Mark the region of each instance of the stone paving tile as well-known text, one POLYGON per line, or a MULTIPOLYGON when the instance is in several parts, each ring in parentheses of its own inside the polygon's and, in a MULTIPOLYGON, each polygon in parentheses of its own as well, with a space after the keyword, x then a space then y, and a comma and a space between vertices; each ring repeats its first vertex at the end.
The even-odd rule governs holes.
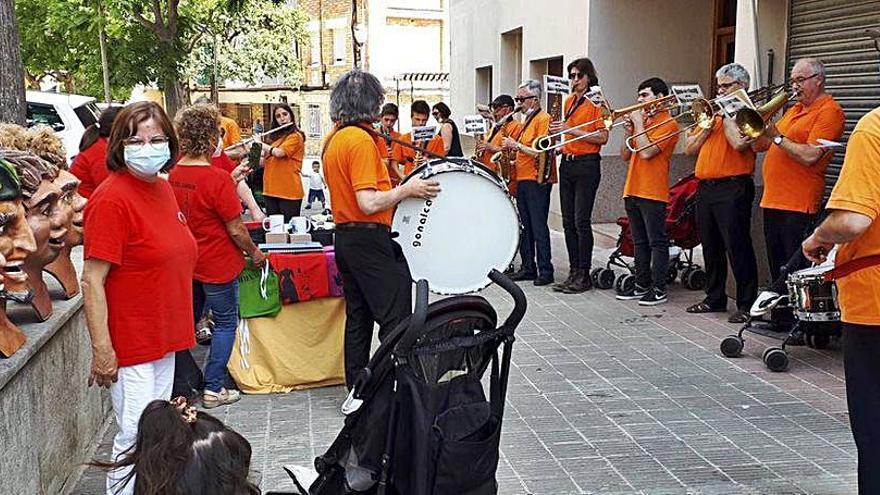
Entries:
MULTIPOLYGON (((849 429, 840 350, 834 343, 829 350, 791 348, 788 373, 768 372, 760 359, 764 348, 775 343, 766 337, 747 334, 743 358, 725 359, 717 349, 721 339, 738 328, 726 323, 726 315, 690 315, 683 310, 702 295, 672 285, 669 305, 645 309, 634 303, 615 301, 613 292, 595 290, 582 295, 563 295, 524 283, 530 306, 526 318, 517 332, 501 446, 501 460, 497 474, 500 494, 703 495, 753 495, 850 494, 855 492, 855 451, 849 429)), ((240 402, 214 413, 246 436, 254 447, 253 465, 263 489, 289 490, 293 487, 279 466, 289 463, 307 465, 331 443, 343 420, 338 410, 345 391, 336 387, 268 396, 245 396, 240 402)), ((72 493, 100 493, 103 486, 102 474, 89 468, 72 493)), ((510 310, 510 301, 494 286, 483 293, 503 316, 510 310)), ((558 278, 565 276, 564 249, 560 235, 553 233, 558 278)), ((98 449, 97 457, 106 456, 113 431, 112 425, 98 449)))

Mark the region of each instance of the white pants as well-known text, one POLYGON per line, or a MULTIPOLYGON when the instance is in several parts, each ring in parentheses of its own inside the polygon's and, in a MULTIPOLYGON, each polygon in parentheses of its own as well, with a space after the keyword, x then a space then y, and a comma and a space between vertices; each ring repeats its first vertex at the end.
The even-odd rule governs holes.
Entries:
MULTIPOLYGON (((111 458, 115 462, 120 454, 136 442, 138 422, 143 411, 151 401, 158 399, 170 400, 173 385, 176 353, 172 352, 157 360, 141 364, 118 368, 118 381, 110 386, 112 407, 119 430, 114 439, 111 458)), ((109 471, 106 486, 108 495, 133 495, 135 484, 133 477, 124 487, 117 483, 127 475, 131 467, 109 471)))

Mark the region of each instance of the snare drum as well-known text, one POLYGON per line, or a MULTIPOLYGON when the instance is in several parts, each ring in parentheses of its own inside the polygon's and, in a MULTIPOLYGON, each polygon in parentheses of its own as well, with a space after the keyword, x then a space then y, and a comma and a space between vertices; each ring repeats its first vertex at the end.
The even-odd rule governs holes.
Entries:
POLYGON ((392 231, 399 233, 398 242, 402 248, 414 280, 426 279, 433 292, 448 295, 475 292, 491 284, 488 275, 492 269, 505 271, 512 261, 518 248, 520 223, 517 211, 501 179, 477 162, 466 158, 449 158, 448 161, 432 160, 416 168, 402 183, 414 177, 436 180, 441 188, 439 195, 431 200, 409 198, 399 203, 393 217, 392 231))
POLYGON ((813 322, 828 322, 840 320, 840 312, 837 300, 837 291, 835 281, 824 281, 824 274, 834 267, 826 266, 819 266, 796 271, 788 276, 787 283, 790 298, 798 319, 802 321, 813 322))

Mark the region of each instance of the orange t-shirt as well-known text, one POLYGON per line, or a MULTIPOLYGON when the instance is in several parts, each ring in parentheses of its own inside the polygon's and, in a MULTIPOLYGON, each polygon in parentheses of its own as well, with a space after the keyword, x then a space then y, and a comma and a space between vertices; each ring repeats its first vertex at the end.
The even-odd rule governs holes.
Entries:
MULTIPOLYGON (((808 166, 799 164, 778 146, 772 145, 765 157, 763 164, 764 190, 760 206, 766 208, 809 213, 816 213, 824 188, 824 172, 834 153, 828 153, 814 165, 808 166)), ((829 95, 824 95, 807 108, 799 103, 790 108, 776 124, 779 132, 795 143, 804 143, 815 144, 819 138, 835 141, 840 139, 844 131, 845 115, 839 104, 829 95)))
MULTIPOLYGON (((492 146, 500 147, 505 135, 510 136, 517 136, 521 128, 521 124, 515 120, 510 120, 503 125, 493 136, 491 132, 487 138, 492 138, 488 141, 492 146)), ((500 173, 497 166, 491 159, 495 154, 487 151, 480 158, 480 162, 495 173, 500 173)))
POLYGON ((225 130, 223 138, 223 147, 226 148, 241 141, 241 132, 239 127, 235 120, 222 116, 220 118, 220 125, 225 130))
MULTIPOLYGON (((565 122, 570 127, 587 122, 596 120, 601 117, 601 107, 595 105, 588 99, 584 98, 573 112, 570 112, 577 102, 577 95, 571 94, 566 99, 564 107, 565 115, 569 115, 565 122)), ((566 154, 578 155, 599 153, 601 145, 587 142, 584 138, 562 146, 562 152, 566 154)), ((599 120, 593 124, 577 129, 586 132, 591 132, 603 128, 604 124, 599 120)), ((571 135, 564 135, 565 139, 571 139, 576 136, 571 135)))
MULTIPOLYGON (((664 202, 668 202, 669 192, 669 185, 668 180, 670 159, 680 136, 676 135, 657 144, 661 151, 650 159, 644 159, 637 153, 632 153, 623 193, 623 197, 635 197, 664 202)), ((665 124, 648 132, 647 136, 650 141, 656 143, 661 139, 671 134, 678 132, 679 128, 677 122, 670 119, 670 115, 667 111, 658 113, 653 117, 646 119, 645 128, 649 127, 660 121, 667 120, 669 121, 665 124)))
POLYGON ((302 184, 301 172, 304 153, 304 141, 302 135, 298 132, 293 132, 288 135, 273 142, 271 146, 284 150, 287 156, 283 158, 272 156, 266 158, 263 182, 263 195, 278 198, 292 200, 300 200, 305 196, 302 184))
MULTIPOLYGON (((877 220, 880 215, 880 123, 880 107, 866 114, 858 123, 849 139, 842 171, 827 204, 827 208, 856 212, 870 217, 873 222, 861 236, 852 242, 840 245, 835 260, 836 267, 849 261, 873 255, 880 255, 880 224, 877 220)), ((855 272, 837 281, 842 320, 848 323, 867 325, 880 325, 880 266, 872 266, 855 272)))
POLYGON ((325 174, 333 207, 334 220, 338 224, 353 222, 376 223, 391 225, 393 207, 368 216, 361 210, 356 198, 356 191, 373 189, 379 191, 387 191, 392 188, 387 168, 373 136, 365 130, 349 125, 331 134, 323 156, 325 174))
MULTIPOLYGON (((376 134, 375 140, 381 156, 388 169, 389 177, 393 186, 397 186, 401 182, 394 170, 397 166, 394 160, 395 149, 401 146, 393 141, 391 142, 387 141, 382 137, 376 134)), ((400 139, 400 133, 391 129, 390 135, 394 138, 400 139)), ((385 132, 380 130, 379 132, 385 132)))
MULTIPOLYGON (((715 120, 710 134, 700 149, 695 168, 695 175, 697 179, 707 180, 753 174, 755 165, 756 154, 750 147, 742 151, 738 151, 731 146, 725 135, 723 127, 723 120, 719 115, 715 120)), ((696 127, 690 134, 694 135, 702 130, 696 127)))
MULTIPOLYGON (((393 149, 394 159, 397 163, 404 163, 404 176, 409 175, 413 170, 416 151, 405 146, 399 145, 393 149)), ((420 145, 429 151, 441 156, 445 156, 445 146, 441 136, 437 134, 425 144, 423 143, 420 145)), ((412 132, 401 136, 402 140, 412 144, 412 132)))
MULTIPOLYGON (((551 121, 551 116, 546 112, 542 110, 538 110, 539 113, 529 122, 527 126, 524 125, 518 136, 517 141, 525 146, 530 146, 535 139, 549 133, 549 125, 551 121)), ((537 170, 536 157, 530 155, 524 152, 516 152, 516 181, 537 181, 537 170)))

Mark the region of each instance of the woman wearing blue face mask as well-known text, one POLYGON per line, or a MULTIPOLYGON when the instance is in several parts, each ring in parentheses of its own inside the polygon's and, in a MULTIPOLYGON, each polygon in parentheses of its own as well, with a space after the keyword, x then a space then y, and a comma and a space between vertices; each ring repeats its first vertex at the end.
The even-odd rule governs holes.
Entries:
MULTIPOLYGON (((151 102, 138 102, 125 107, 117 116, 108 142, 107 163, 110 175, 92 194, 85 211, 83 292, 93 355, 89 383, 110 388, 112 405, 119 429, 113 444, 113 460, 135 442, 138 418, 148 403, 156 399, 170 399, 174 375, 175 352, 195 346, 192 324, 192 281, 197 255, 196 243, 179 208, 171 185, 157 174, 168 172, 178 154, 178 141, 170 121, 161 107, 151 102)), ((134 481, 122 481, 128 470, 120 469, 108 473, 107 493, 133 494, 134 481)))

